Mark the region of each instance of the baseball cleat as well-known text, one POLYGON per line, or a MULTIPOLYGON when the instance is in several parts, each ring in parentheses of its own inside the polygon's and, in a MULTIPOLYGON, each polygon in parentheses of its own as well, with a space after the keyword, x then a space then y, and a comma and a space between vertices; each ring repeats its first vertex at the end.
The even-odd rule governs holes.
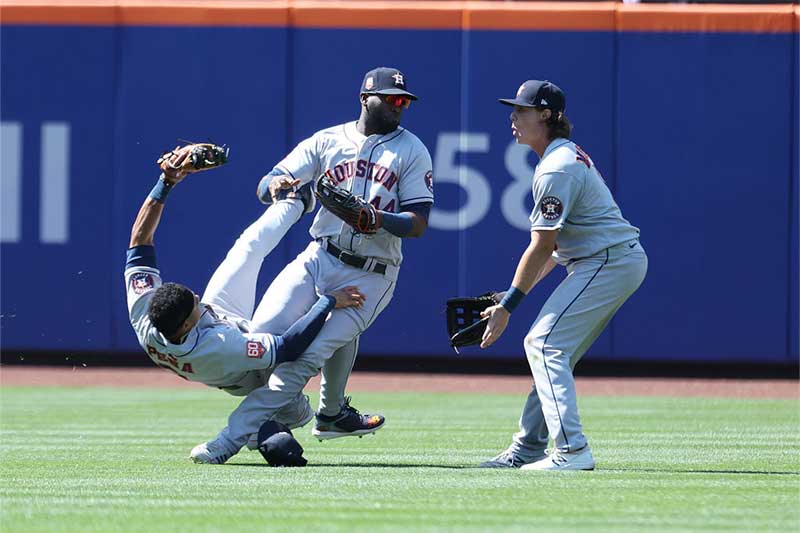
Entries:
POLYGON ((536 462, 525 465, 520 468, 523 470, 594 470, 595 463, 588 444, 582 448, 574 452, 563 452, 554 450, 545 458, 536 462))
POLYGON ((239 450, 233 451, 223 442, 218 438, 196 446, 191 450, 190 457, 193 462, 200 464, 223 464, 239 450))
POLYGON ((385 418, 378 414, 360 414, 358 410, 350 406, 350 397, 346 397, 345 402, 339 414, 332 416, 317 414, 315 424, 311 434, 320 441, 349 436, 361 436, 374 433, 384 426, 385 418))
POLYGON ((510 448, 502 452, 492 459, 479 464, 479 468, 520 468, 524 465, 535 462, 547 457, 544 451, 536 455, 524 455, 518 451, 513 450, 510 448))
MULTIPOLYGON (((300 393, 295 401, 282 407, 269 419, 284 424, 290 429, 294 429, 305 426, 313 418, 315 414, 310 404, 308 396, 300 393)), ((258 449, 258 433, 253 433, 248 439, 246 446, 249 450, 254 450, 258 449)))

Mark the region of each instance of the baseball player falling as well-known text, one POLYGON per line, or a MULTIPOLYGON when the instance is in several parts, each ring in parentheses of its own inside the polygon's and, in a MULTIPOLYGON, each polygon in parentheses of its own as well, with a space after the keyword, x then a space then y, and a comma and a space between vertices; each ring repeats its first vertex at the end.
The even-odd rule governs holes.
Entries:
POLYGON ((535 382, 520 419, 520 431, 514 435, 512 444, 492 460, 482 463, 481 467, 533 470, 593 470, 595 463, 580 423, 572 369, 603 330, 618 309, 641 284, 647 271, 648 259, 638 240, 639 231, 624 219, 601 175, 588 155, 570 139, 572 126, 565 115, 565 96, 559 87, 548 81, 529 80, 522 84, 515 98, 498 100, 514 108, 510 116, 512 133, 519 144, 530 146, 541 158, 533 177, 534 208, 531 214, 531 241, 520 260, 510 287, 500 304, 486 309, 482 315, 490 317, 480 346, 485 349, 499 338, 507 326, 510 316, 530 290, 558 264, 566 267, 567 275, 546 301, 524 341, 525 350, 535 382), (547 455, 548 436, 554 440, 554 449, 547 455))
POLYGON ((300 357, 275 367, 264 386, 252 391, 229 417, 228 424, 216 438, 195 448, 191 456, 198 462, 221 463, 241 449, 264 421, 295 401, 310 378, 322 372, 319 407, 312 434, 321 440, 376 432, 384 425, 384 418, 379 415, 361 415, 343 394, 357 353, 359 337, 386 307, 392 298, 402 260, 401 238, 420 237, 425 231, 430 210, 433 203, 432 162, 428 150, 416 136, 399 125, 403 112, 417 97, 407 91, 405 76, 398 69, 381 67, 370 71, 364 77, 360 92, 361 111, 358 120, 321 130, 299 144, 260 181, 257 194, 263 203, 279 205, 283 197, 306 196, 317 177, 324 175, 344 190, 361 197, 374 207, 378 223, 372 234, 361 233, 324 207, 320 208, 310 229, 311 243, 273 281, 255 310, 250 326, 253 331, 285 332, 314 306, 319 294, 354 286, 358 287, 358 304, 332 311, 324 327, 300 357))
MULTIPOLYGON (((288 198, 271 205, 262 216, 243 232, 212 277, 201 300, 186 286, 175 283, 163 283, 156 262, 153 240, 168 193, 191 172, 211 168, 225 162, 227 153, 212 145, 189 145, 175 150, 160 160, 163 173, 141 208, 132 229, 125 270, 125 279, 130 320, 141 346, 156 364, 172 371, 185 379, 220 388, 234 395, 246 395, 264 385, 271 371, 283 362, 294 360, 303 353, 318 335, 333 309, 360 308, 365 304, 365 295, 354 286, 343 284, 328 287, 278 336, 254 329, 252 319, 257 278, 262 262, 294 223, 314 206, 313 197, 306 195, 305 200, 288 198), (189 161, 193 154, 210 153, 215 156, 219 158, 197 168, 189 161)), ((304 425, 314 416, 306 397, 298 390, 283 409, 270 414, 274 420, 293 428, 304 425)), ((210 462, 194 450, 193 457, 200 462, 210 462)))

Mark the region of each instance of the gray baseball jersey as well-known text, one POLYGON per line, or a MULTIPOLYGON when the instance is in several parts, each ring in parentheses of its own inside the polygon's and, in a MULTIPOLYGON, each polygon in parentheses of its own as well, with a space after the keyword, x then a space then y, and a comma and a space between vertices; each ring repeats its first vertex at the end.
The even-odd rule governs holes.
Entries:
POLYGON ((223 387, 244 381, 249 372, 268 369, 275 365, 275 336, 267 333, 248 333, 244 322, 238 323, 220 317, 210 305, 201 303, 203 311, 198 323, 179 344, 170 343, 151 323, 147 314, 148 305, 155 291, 162 283, 159 269, 151 267, 139 266, 126 269, 125 278, 130 321, 142 347, 155 364, 172 371, 187 380, 201 382, 210 386, 223 387))
MULTIPOLYGON (((321 207, 309 231, 314 241, 276 277, 256 308, 251 323, 251 330, 281 332, 313 305, 317 293, 352 285, 357 286, 366 297, 363 307, 334 310, 319 335, 299 359, 276 367, 266 386, 252 391, 228 419, 228 426, 217 436, 237 451, 266 419, 300 394, 310 378, 322 371, 319 412, 332 415, 340 411, 346 385, 355 356, 357 339, 391 302, 401 261, 401 239, 382 229, 374 235, 356 234, 346 223, 321 207), (328 238, 340 248, 362 257, 377 260, 387 266, 384 273, 377 273, 371 268, 377 262, 368 260, 364 269, 347 265, 332 255, 316 239, 328 238)), ((382 211, 397 212, 416 203, 433 203, 432 163, 428 151, 418 138, 400 126, 389 134, 365 136, 358 132, 355 121, 319 131, 296 146, 274 169, 306 184, 325 173, 340 186, 365 199, 382 211)))
MULTIPOLYGON (((292 152, 276 165, 276 169, 306 183, 325 173, 343 187, 368 201, 377 209, 389 212, 399 212, 405 207, 419 203, 433 203, 432 161, 427 148, 414 134, 401 127, 387 134, 365 136, 358 131, 354 121, 322 130, 298 144, 292 152)), ((363 257, 371 257, 395 266, 402 262, 401 239, 381 228, 375 235, 358 234, 349 226, 326 209, 320 208, 309 232, 314 239, 328 237, 341 248, 363 257)))
POLYGON ((587 154, 573 142, 559 137, 550 143, 536 168, 533 183, 534 207, 530 217, 532 230, 560 230, 556 243, 557 248, 552 257, 563 266, 573 260, 592 256, 599 252, 612 246, 638 238, 639 230, 623 218, 620 210, 601 175, 587 154))

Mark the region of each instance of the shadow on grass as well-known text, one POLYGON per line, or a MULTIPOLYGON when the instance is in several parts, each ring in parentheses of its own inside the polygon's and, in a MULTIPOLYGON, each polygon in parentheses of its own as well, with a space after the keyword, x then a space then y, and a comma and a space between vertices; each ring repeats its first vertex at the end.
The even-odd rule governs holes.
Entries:
MULTIPOLYGON (((366 468, 425 468, 442 469, 459 470, 463 469, 474 468, 470 466, 459 466, 435 464, 403 464, 381 463, 325 463, 309 462, 305 467, 332 467, 355 468, 363 467, 366 468)), ((231 466, 254 467, 271 467, 266 463, 225 463, 231 466)))
MULTIPOLYGON (((598 472, 662 473, 683 474, 700 474, 745 475, 769 475, 800 476, 800 472, 794 471, 763 471, 741 470, 714 470, 710 469, 704 470, 660 469, 635 468, 599 468, 598 472)), ((480 468, 476 465, 447 465, 424 463, 417 464, 371 463, 325 463, 309 462, 305 467, 331 467, 354 468, 391 468, 395 469, 414 468, 425 468, 451 470, 468 470, 472 469, 489 470, 502 470, 500 469, 486 469, 480 468)), ((252 467, 271 467, 266 463, 226 463, 231 466, 252 467)))
POLYGON ((777 475, 800 476, 800 472, 794 471, 762 471, 740 470, 692 470, 670 469, 657 469, 635 468, 602 468, 601 470, 605 472, 640 472, 663 473, 692 474, 723 474, 746 475, 777 475))

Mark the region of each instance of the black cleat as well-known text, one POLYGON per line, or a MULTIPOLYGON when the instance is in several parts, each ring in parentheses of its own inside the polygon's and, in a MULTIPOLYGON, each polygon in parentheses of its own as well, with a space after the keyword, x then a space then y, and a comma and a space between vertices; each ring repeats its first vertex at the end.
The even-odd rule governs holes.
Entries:
POLYGON ((360 414, 358 410, 350 406, 350 397, 346 397, 345 402, 339 414, 332 417, 317 413, 312 435, 321 441, 349 436, 357 436, 362 437, 367 434, 371 434, 382 428, 385 423, 385 418, 378 414, 360 414))

